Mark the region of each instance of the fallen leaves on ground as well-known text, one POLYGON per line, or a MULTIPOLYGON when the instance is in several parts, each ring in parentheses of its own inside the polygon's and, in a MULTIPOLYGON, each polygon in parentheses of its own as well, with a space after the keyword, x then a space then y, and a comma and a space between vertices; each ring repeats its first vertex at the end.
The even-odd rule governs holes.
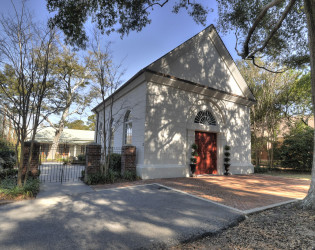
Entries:
POLYGON ((196 241, 185 244, 182 244, 172 248, 172 250, 183 249, 315 249, 315 210, 304 210, 300 209, 299 204, 292 204, 271 209, 260 213, 249 215, 247 219, 236 226, 226 230, 219 234, 205 237, 196 241))

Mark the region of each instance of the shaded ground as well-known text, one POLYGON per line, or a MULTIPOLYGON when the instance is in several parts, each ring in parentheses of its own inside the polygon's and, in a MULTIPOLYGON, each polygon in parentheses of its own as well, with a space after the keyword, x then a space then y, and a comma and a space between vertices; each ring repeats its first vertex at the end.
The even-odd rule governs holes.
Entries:
POLYGON ((217 233, 244 219, 244 215, 231 209, 156 185, 147 185, 121 189, 96 191, 82 194, 52 196, 0 206, 0 250, 16 249, 133 249, 165 248, 194 239, 202 235, 217 233))
POLYGON ((250 215, 248 219, 240 223, 239 225, 229 229, 217 235, 208 237, 186 244, 182 244, 172 248, 172 250, 183 249, 315 249, 315 211, 305 211, 301 210, 295 205, 287 205, 267 210, 257 214, 250 215))
POLYGON ((127 183, 112 184, 91 186, 96 190, 134 185, 141 185, 147 183, 157 183, 179 190, 235 208, 244 211, 249 211, 256 208, 267 206, 278 203, 289 201, 295 199, 300 199, 305 197, 309 188, 310 182, 309 180, 305 180, 279 177, 255 174, 256 175, 245 175, 219 176, 211 175, 192 178, 180 178, 160 179, 139 181, 127 183))
POLYGON ((261 173, 261 174, 266 175, 276 176, 283 177, 291 178, 302 179, 311 180, 311 173, 299 173, 289 172, 281 171, 283 172, 277 171, 269 171, 265 173, 261 173))

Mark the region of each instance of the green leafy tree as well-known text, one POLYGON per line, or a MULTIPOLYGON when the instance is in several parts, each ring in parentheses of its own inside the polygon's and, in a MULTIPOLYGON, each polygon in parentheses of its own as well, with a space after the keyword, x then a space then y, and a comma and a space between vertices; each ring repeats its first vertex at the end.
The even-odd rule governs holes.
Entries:
POLYGON ((96 116, 97 115, 93 114, 89 116, 88 115, 87 125, 89 128, 89 130, 94 131, 95 131, 96 121, 96 116))
MULTIPOLYGON (((305 93, 304 89, 310 86, 310 82, 305 81, 305 76, 302 71, 293 70, 289 70, 281 74, 275 74, 257 67, 250 63, 243 61, 238 62, 239 68, 257 100, 257 104, 251 107, 252 149, 254 152, 256 166, 260 166, 260 155, 262 151, 268 150, 269 165, 272 169, 274 161, 274 149, 280 130, 280 124, 288 121, 289 124, 298 117, 303 119, 306 113, 311 112, 311 99, 310 92, 305 93)), ((257 60, 260 65, 264 65, 263 61, 257 60)))
MULTIPOLYGON (((236 51, 243 59, 252 61, 254 65, 273 72, 282 72, 281 68, 275 68, 268 66, 259 65, 256 59, 263 56, 267 60, 271 62, 277 61, 281 67, 310 67, 311 77, 311 87, 313 110, 315 102, 315 0, 281 0, 259 1, 252 0, 246 1, 236 0, 217 0, 219 8, 219 16, 218 20, 219 28, 224 32, 234 30, 237 38, 236 51)), ((303 207, 315 209, 315 154, 313 154, 312 178, 308 194, 303 201, 303 207)))
POLYGON ((85 121, 79 120, 75 120, 71 122, 65 122, 65 127, 69 129, 87 130, 90 130, 90 127, 83 122, 85 121))
POLYGON ((314 142, 314 129, 311 128, 303 123, 300 122, 297 126, 293 128, 287 136, 285 136, 283 143, 280 149, 281 159, 282 165, 283 167, 297 170, 302 171, 311 171, 312 167, 312 163, 314 142))
POLYGON ((72 51, 71 47, 63 46, 58 51, 53 61, 51 61, 52 75, 54 76, 56 84, 54 97, 55 101, 58 100, 59 106, 58 113, 59 121, 55 125, 47 116, 46 121, 56 130, 52 145, 47 156, 50 159, 54 159, 61 135, 66 125, 67 120, 71 115, 78 114, 82 114, 91 101, 92 97, 88 88, 90 77, 90 72, 87 66, 80 61, 83 61, 76 52, 72 51))
MULTIPOLYGON (((98 29, 108 34, 115 31, 119 33, 122 37, 132 31, 140 31, 147 25, 151 23, 150 14, 153 9, 157 7, 162 7, 167 4, 170 0, 138 0, 134 1, 126 0, 120 1, 122 0, 107 1, 101 0, 83 1, 69 0, 47 0, 47 7, 50 12, 56 13, 54 17, 50 19, 50 25, 53 26, 55 25, 63 31, 66 36, 66 41, 73 45, 77 45, 85 48, 88 37, 84 29, 85 22, 91 17, 91 21, 97 24, 98 29)), ((197 1, 178 0, 173 4, 173 12, 177 13, 182 9, 186 10, 189 15, 198 23, 205 24, 207 10, 197 1)))

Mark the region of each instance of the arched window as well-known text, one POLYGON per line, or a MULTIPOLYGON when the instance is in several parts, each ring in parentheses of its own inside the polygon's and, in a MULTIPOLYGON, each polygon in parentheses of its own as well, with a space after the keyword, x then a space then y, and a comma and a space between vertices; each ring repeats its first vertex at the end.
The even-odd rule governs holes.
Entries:
POLYGON ((216 120, 215 118, 210 111, 206 110, 202 110, 204 111, 199 111, 195 118, 194 123, 202 124, 207 125, 211 125, 215 126, 216 124, 216 120))
POLYGON ((131 118, 130 111, 127 111, 124 119, 124 144, 132 144, 132 122, 131 118))

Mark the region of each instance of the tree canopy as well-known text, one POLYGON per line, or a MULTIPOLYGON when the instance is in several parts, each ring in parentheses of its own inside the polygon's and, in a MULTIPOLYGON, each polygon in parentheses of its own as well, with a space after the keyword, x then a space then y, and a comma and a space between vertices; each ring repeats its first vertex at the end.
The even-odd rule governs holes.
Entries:
POLYGON ((237 42, 236 47, 238 55, 245 59, 254 59, 263 55, 268 58, 271 62, 277 61, 279 65, 283 64, 295 67, 310 63, 309 56, 307 24, 304 5, 304 1, 294 0, 253 1, 217 0, 219 13, 218 26, 219 30, 223 32, 234 31, 237 38, 237 42))
MULTIPOLYGON (((84 1, 70 0, 47 0, 47 7, 50 12, 56 12, 55 16, 50 19, 50 25, 54 26, 55 25, 63 31, 66 36, 66 41, 72 45, 76 45, 80 47, 85 47, 88 38, 83 25, 90 19, 92 23, 96 23, 99 30, 108 34, 115 31, 119 33, 122 36, 127 35, 131 31, 140 31, 147 25, 151 23, 150 14, 155 7, 162 7, 170 1, 168 0, 115 0, 111 1, 97 0, 84 1)), ((205 25, 207 12, 206 8, 197 1, 181 0, 174 2, 173 13, 178 13, 181 9, 185 9, 195 22, 205 25)))

